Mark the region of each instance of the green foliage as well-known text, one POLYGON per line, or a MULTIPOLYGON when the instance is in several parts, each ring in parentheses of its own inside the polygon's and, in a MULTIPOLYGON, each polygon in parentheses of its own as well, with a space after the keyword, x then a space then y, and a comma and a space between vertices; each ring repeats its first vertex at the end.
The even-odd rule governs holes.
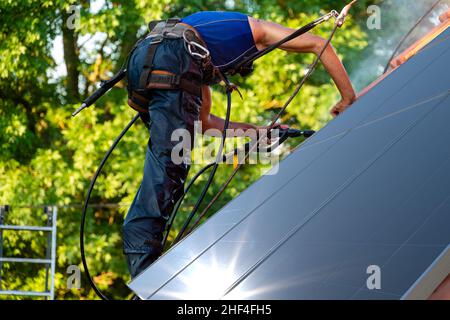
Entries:
MULTIPOLYGON (((92 6, 99 1, 25 0, 2 0, 0 4, 0 152, 0 204, 20 205, 59 204, 56 290, 58 299, 80 299, 96 297, 83 277, 81 290, 68 290, 66 269, 70 265, 81 265, 78 247, 78 232, 81 208, 67 206, 82 203, 91 177, 109 146, 133 115, 133 111, 126 106, 126 92, 119 85, 92 107, 75 118, 69 116, 78 105, 68 91, 70 75, 51 76, 57 63, 52 55, 52 47, 61 40, 66 23, 63 17, 70 4, 75 4, 81 11, 80 29, 73 31, 75 60, 64 55, 65 63, 75 63, 80 98, 91 94, 99 81, 107 78, 122 65, 127 53, 138 37, 145 32, 145 23, 152 19, 186 15, 199 10, 233 10, 245 12, 259 18, 268 19, 294 28, 309 22, 337 5, 336 1, 244 0, 229 1, 167 0, 105 1, 99 11, 93 11, 92 6)), ((292 54, 276 51, 258 61, 255 73, 247 79, 232 79, 242 87, 244 101, 234 96, 232 120, 264 124, 278 111, 314 56, 292 54)), ((115 298, 122 298, 130 294, 125 285, 129 279, 121 249, 120 229, 127 206, 117 209, 91 209, 88 218, 87 257, 97 283, 115 298)), ((140 123, 130 130, 114 153, 99 179, 91 203, 131 203, 140 182, 148 134, 145 127, 140 123)), ((319 129, 329 120, 328 109, 338 98, 337 91, 323 68, 319 68, 283 116, 283 121, 295 127, 319 129)), ((350 19, 346 27, 338 32, 333 43, 350 70, 352 62, 358 60, 358 52, 368 44, 363 24, 350 19)), ((4 263, 2 275, 3 288, 33 290, 43 290, 45 271, 35 266, 20 267, 4 263)), ((38 257, 45 255, 46 238, 31 233, 5 233, 5 255, 38 257)), ((246 165, 210 212, 214 212, 256 180, 261 175, 261 167, 246 165)), ((45 224, 45 217, 39 209, 15 209, 8 214, 7 221, 12 224, 45 224)), ((198 197, 206 177, 202 177, 187 198, 175 227, 176 231, 198 197)), ((213 113, 224 117, 226 107, 225 98, 220 88, 213 93, 213 113)), ((208 196, 212 196, 232 171, 232 166, 221 166, 208 196)), ((327 23, 313 32, 327 38, 332 26, 327 23)), ((367 1, 361 1, 353 15, 363 19, 367 1)), ((202 166, 193 165, 190 177, 202 166)))

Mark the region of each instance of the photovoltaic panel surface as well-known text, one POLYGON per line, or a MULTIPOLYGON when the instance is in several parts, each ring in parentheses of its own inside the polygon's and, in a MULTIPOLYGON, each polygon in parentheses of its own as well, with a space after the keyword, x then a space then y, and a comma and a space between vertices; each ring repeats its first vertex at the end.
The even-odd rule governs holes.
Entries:
POLYGON ((450 30, 447 30, 409 61, 397 69, 353 105, 350 109, 326 126, 281 162, 277 173, 263 177, 242 193, 130 283, 130 288, 144 299, 400 299, 450 243, 450 124, 450 30), (381 289, 369 290, 367 286, 369 266, 380 267, 381 289))

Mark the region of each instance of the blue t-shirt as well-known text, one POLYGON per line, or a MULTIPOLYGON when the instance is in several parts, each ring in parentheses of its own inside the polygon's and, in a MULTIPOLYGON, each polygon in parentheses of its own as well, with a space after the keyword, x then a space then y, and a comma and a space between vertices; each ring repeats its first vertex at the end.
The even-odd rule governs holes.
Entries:
POLYGON ((246 15, 238 12, 204 11, 193 14, 182 19, 182 22, 194 27, 198 32, 206 44, 211 55, 212 63, 224 72, 238 62, 245 56, 257 51, 249 23, 246 15))

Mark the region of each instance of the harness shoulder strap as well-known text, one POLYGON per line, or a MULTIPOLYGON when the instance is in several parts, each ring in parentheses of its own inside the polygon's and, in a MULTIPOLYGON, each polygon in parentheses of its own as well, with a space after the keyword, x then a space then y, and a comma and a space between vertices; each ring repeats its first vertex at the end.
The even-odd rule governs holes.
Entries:
POLYGON ((167 28, 171 28, 175 26, 177 23, 181 22, 181 19, 179 18, 171 18, 167 20, 166 21, 166 26, 167 28))
POLYGON ((144 89, 148 82, 149 76, 153 68, 153 60, 156 50, 157 46, 164 36, 165 32, 175 27, 182 19, 176 18, 171 18, 166 20, 161 20, 151 21, 149 24, 150 34, 154 34, 156 38, 150 45, 145 60, 139 83, 139 88, 144 89))
POLYGON ((144 89, 147 85, 148 79, 153 67, 153 60, 158 44, 158 42, 152 42, 149 47, 145 60, 143 67, 143 69, 140 76, 139 87, 140 89, 144 89))

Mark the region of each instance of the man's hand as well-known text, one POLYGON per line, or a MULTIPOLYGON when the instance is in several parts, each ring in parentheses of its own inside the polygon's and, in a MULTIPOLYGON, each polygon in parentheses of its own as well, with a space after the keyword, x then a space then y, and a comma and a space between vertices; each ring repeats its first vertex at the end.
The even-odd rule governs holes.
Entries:
POLYGON ((275 123, 272 127, 268 125, 264 126, 256 126, 256 129, 259 130, 266 130, 270 131, 272 129, 280 129, 285 130, 289 129, 289 127, 288 125, 275 123))
MULTIPOLYGON (((284 124, 280 124, 276 123, 272 127, 268 125, 266 126, 255 126, 256 130, 252 132, 257 133, 259 140, 261 141, 259 141, 261 145, 269 145, 276 141, 277 137, 271 137, 270 135, 270 131, 276 129, 281 130, 285 130, 289 129, 289 126, 284 124), (264 136, 264 139, 261 138, 264 136)), ((252 140, 258 138, 253 135, 254 136, 250 135, 249 136, 252 140)))
POLYGON ((330 114, 334 117, 335 117, 342 113, 350 106, 351 106, 356 99, 357 98, 352 98, 350 99, 342 99, 331 109, 330 114))

